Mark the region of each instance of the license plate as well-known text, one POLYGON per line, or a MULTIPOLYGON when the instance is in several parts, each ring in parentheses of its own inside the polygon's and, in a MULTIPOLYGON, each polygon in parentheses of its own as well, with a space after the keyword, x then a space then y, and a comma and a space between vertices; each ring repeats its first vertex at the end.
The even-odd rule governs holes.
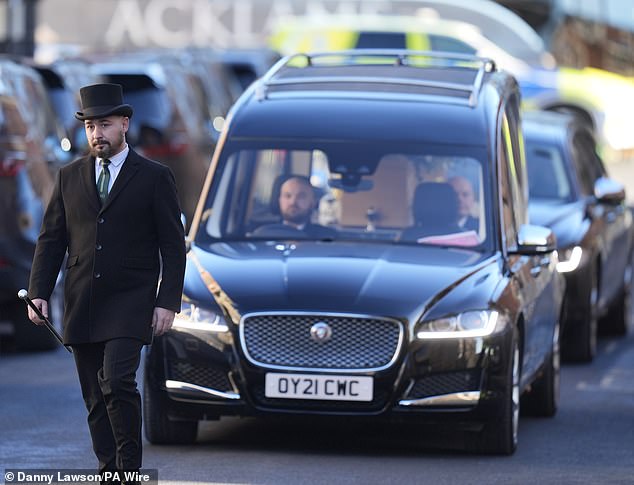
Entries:
POLYGON ((277 398, 311 400, 356 401, 371 401, 373 397, 373 378, 366 376, 318 375, 308 374, 267 373, 265 377, 265 396, 271 398, 277 398))

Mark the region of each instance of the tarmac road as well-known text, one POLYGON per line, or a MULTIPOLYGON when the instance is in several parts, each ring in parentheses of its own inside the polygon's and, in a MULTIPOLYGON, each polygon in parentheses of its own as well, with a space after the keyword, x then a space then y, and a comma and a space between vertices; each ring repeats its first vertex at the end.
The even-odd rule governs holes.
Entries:
MULTIPOLYGON (((521 417, 519 449, 513 457, 479 456, 448 450, 443 446, 451 443, 451 436, 426 436, 423 430, 409 426, 370 425, 352 422, 331 423, 304 421, 233 419, 201 424, 198 443, 193 446, 155 446, 145 443, 144 468, 158 468, 160 483, 251 484, 327 484, 422 483, 445 484, 471 483, 610 484, 632 484, 634 479, 634 336, 632 330, 628 337, 601 339, 598 358, 590 365, 564 365, 562 372, 562 394, 559 414, 551 419, 521 417)), ((4 355, 0 358, 0 467, 5 468, 96 469, 72 357, 61 348, 54 352, 4 355)))

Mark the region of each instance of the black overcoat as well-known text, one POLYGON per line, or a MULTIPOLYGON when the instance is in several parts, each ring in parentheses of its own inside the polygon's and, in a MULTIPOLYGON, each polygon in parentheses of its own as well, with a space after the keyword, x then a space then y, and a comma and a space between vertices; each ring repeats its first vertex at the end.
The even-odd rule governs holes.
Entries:
POLYGON ((52 198, 47 207, 37 244, 30 277, 29 294, 31 298, 49 299, 64 257, 68 253, 64 292, 65 310, 64 321, 64 343, 71 344, 98 342, 121 337, 137 338, 149 343, 152 335, 151 324, 154 306, 180 311, 185 262, 184 233, 173 175, 165 165, 145 159, 131 149, 102 208, 97 194, 94 157, 83 157, 59 169, 52 198))

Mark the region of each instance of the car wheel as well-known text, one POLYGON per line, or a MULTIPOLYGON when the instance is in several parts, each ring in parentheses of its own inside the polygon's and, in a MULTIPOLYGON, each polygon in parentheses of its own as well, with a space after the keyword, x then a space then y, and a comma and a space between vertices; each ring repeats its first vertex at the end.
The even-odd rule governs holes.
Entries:
POLYGON ((197 435, 198 425, 198 421, 176 420, 172 420, 168 418, 167 407, 166 405, 168 397, 164 391, 151 389, 151 385, 146 379, 144 383, 143 394, 144 425, 145 437, 150 443, 157 444, 191 444, 195 442, 197 435))
POLYGON ((522 404, 522 410, 533 416, 546 417, 551 417, 556 414, 558 407, 560 391, 560 326, 558 322, 553 335, 552 349, 548 356, 548 359, 541 375, 533 384, 529 393, 523 397, 522 404))
POLYGON ((582 316, 579 320, 570 318, 565 324, 565 333, 563 354, 566 361, 577 362, 591 362, 596 355, 597 344, 598 322, 597 308, 598 302, 598 284, 596 268, 592 266, 582 294, 578 303, 581 308, 575 313, 582 316))
POLYGON ((520 410, 520 393, 521 357, 519 340, 516 329, 513 333, 511 352, 506 375, 506 385, 500 396, 498 412, 492 420, 485 424, 484 428, 476 438, 475 451, 483 453, 510 455, 514 453, 517 447, 520 410))
POLYGON ((631 324, 632 299, 632 281, 632 264, 628 265, 624 274, 624 282, 623 287, 617 299, 610 308, 607 314, 601 321, 601 332, 605 334, 620 336, 626 335, 631 324))

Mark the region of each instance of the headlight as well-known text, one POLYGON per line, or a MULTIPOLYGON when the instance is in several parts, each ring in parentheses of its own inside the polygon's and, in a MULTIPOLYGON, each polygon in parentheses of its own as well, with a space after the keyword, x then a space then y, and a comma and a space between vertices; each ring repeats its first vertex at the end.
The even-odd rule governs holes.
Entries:
POLYGON ((228 332, 229 330, 223 316, 216 312, 202 308, 191 303, 183 302, 180 314, 176 315, 173 326, 174 328, 178 328, 216 332, 228 332))
POLYGON ((581 261, 583 253, 582 248, 578 246, 573 246, 575 247, 568 248, 559 252, 559 261, 556 266, 557 271, 561 273, 571 272, 577 269, 581 261))
POLYGON ((495 330, 500 314, 496 311, 470 311, 453 316, 429 321, 423 321, 418 327, 416 335, 418 339, 438 339, 455 338, 480 337, 490 335, 495 330))

